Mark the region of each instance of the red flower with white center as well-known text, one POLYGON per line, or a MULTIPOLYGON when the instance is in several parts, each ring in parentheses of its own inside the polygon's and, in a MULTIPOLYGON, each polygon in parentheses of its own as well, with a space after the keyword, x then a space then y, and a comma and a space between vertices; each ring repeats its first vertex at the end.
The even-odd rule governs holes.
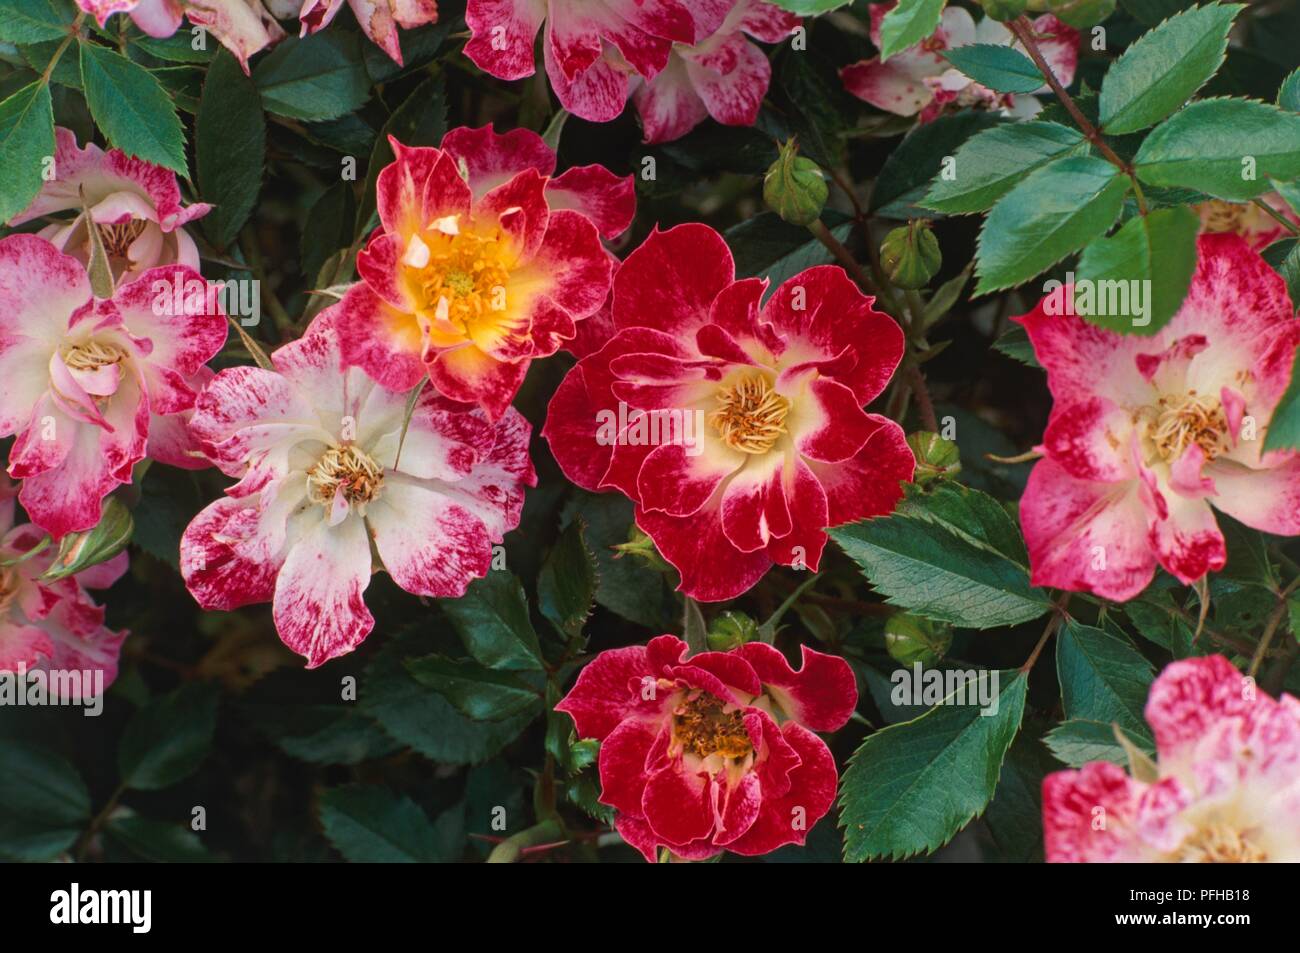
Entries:
POLYGON ((174 172, 109 148, 106 152, 92 142, 80 149, 71 130, 56 127, 55 177, 44 184, 32 203, 7 224, 14 225, 73 209, 78 213, 73 218, 52 223, 36 233, 86 265, 91 257, 91 239, 83 209, 88 209, 109 260, 115 280, 133 277, 152 267, 177 263, 198 271, 201 262, 195 244, 182 226, 207 214, 211 206, 203 202, 184 207, 174 172))
POLYGON ((582 670, 573 688, 555 709, 572 715, 579 737, 599 739, 600 801, 616 809, 615 827, 623 838, 653 863, 661 846, 683 859, 700 860, 725 850, 744 855, 762 855, 787 844, 804 844, 807 833, 833 805, 838 777, 832 753, 814 731, 833 732, 847 722, 857 706, 857 686, 852 670, 843 659, 803 647, 801 670, 794 671, 777 648, 750 642, 728 652, 705 652, 686 658, 687 643, 665 634, 646 645, 603 651, 582 670))
POLYGON ((1055 401, 1041 447, 1044 456, 1031 473, 1019 510, 1036 585, 1087 591, 1118 601, 1134 598, 1151 581, 1157 562, 1185 584, 1225 566, 1226 548, 1211 506, 1254 528, 1280 535, 1300 535, 1300 453, 1263 451, 1264 438, 1275 407, 1288 385, 1300 328, 1283 281, 1239 236, 1224 234, 1198 238, 1198 263, 1186 301, 1171 321, 1153 337, 1121 335, 1062 312, 1070 300, 1070 286, 1046 297, 1034 311, 1016 320, 1025 326, 1055 401))
POLYGON ((747 126, 754 124, 770 82, 771 68, 766 54, 746 37, 774 44, 788 37, 800 22, 799 17, 761 0, 738 0, 719 22, 705 22, 707 11, 696 12, 697 36, 702 38, 692 45, 674 44, 666 67, 654 77, 637 80, 632 98, 641 118, 646 143, 660 143, 681 137, 709 116, 724 125, 747 126))
POLYGON ((449 131, 439 148, 408 148, 391 139, 397 159, 378 174, 377 197, 381 224, 357 259, 360 281, 343 298, 340 325, 346 359, 392 390, 409 390, 427 374, 437 390, 451 399, 481 406, 495 419, 503 413, 524 378, 531 359, 550 355, 577 333, 576 323, 596 312, 608 294, 612 265, 599 237, 617 235, 630 224, 635 202, 631 177, 619 178, 598 165, 573 168, 552 179, 556 156, 535 133, 520 129, 501 136, 487 127, 449 131))
POLYGON ((373 571, 372 546, 383 569, 407 592, 434 597, 460 597, 472 579, 487 574, 493 545, 519 523, 524 489, 537 481, 527 452, 530 426, 513 408, 494 424, 482 411, 455 404, 426 388, 417 401, 403 437, 407 395, 382 388, 360 371, 342 365, 336 306, 321 313, 304 336, 273 353, 274 371, 244 365, 219 372, 200 396, 190 427, 222 471, 241 480, 192 520, 181 541, 181 569, 188 588, 203 608, 226 610, 270 600, 280 638, 314 667, 353 650, 369 634, 374 621, 362 598, 373 571))
MULTIPOLYGON (((96 604, 85 590, 108 588, 127 570, 127 554, 123 553, 65 579, 49 581, 39 579, 52 565, 57 551, 50 547, 28 558, 22 558, 41 544, 46 533, 31 523, 14 527, 15 512, 13 487, 7 484, 0 488, 0 560, 11 565, 0 566, 0 672, 85 672, 100 673, 101 685, 80 683, 81 698, 94 697, 96 688, 105 689, 116 679, 120 647, 128 632, 115 632, 104 626, 104 609, 96 604)), ((52 690, 65 686, 63 679, 50 682, 52 690)))
MULTIPOLYGON (((920 115, 920 123, 933 121, 949 103, 997 109, 1015 118, 1031 118, 1043 108, 1034 94, 1001 94, 977 83, 951 65, 942 55, 943 51, 972 44, 1003 45, 1025 52, 1004 24, 986 16, 977 25, 968 11, 951 5, 944 10, 939 27, 927 38, 883 61, 877 56, 842 68, 840 77, 849 93, 885 111, 902 116, 920 115)), ((1032 27, 1043 57, 1064 87, 1071 83, 1078 64, 1079 33, 1050 14, 1032 20, 1032 27)), ((880 48, 882 21, 897 3, 883 3, 870 6, 872 42, 880 48)))
MULTIPOLYGON (((1274 242, 1290 235, 1289 230, 1276 218, 1252 202, 1236 203, 1218 199, 1213 199, 1194 206, 1201 220, 1201 231, 1207 233, 1232 233, 1241 236, 1253 250, 1261 251, 1274 242)), ((1278 214, 1294 225, 1300 228, 1300 217, 1277 192, 1269 192, 1259 198, 1278 214)))
POLYGON ((651 80, 667 66, 672 43, 692 44, 697 39, 696 17, 713 18, 716 9, 725 9, 733 0, 610 0, 594 4, 579 0, 469 0, 465 20, 472 33, 464 52, 477 66, 496 77, 514 81, 534 74, 534 40, 545 23, 542 45, 546 73, 561 104, 570 112, 588 121, 603 122, 618 118, 627 101, 632 73, 651 80))
MULTIPOLYGON (((437 0, 347 0, 358 22, 368 38, 378 46, 399 65, 403 64, 398 28, 411 29, 436 22, 438 15, 437 0)), ((342 7, 345 0, 306 0, 299 13, 302 36, 317 32, 329 25, 342 7)))
POLYGON ((102 499, 120 484, 131 482, 132 469, 145 455, 152 417, 180 413, 194 406, 195 392, 187 383, 224 344, 228 326, 207 283, 194 270, 178 265, 153 268, 117 288, 111 300, 94 299, 85 267, 40 237, 21 233, 0 241, 0 436, 18 434, 10 453, 9 475, 24 480, 19 498, 31 519, 57 540, 67 533, 91 528, 100 520, 102 499))
POLYGON ((287 0, 268 0, 271 10, 260 0, 75 0, 82 10, 95 16, 100 28, 104 27, 109 17, 116 13, 127 13, 142 31, 154 37, 165 38, 174 34, 186 16, 194 26, 203 27, 236 56, 246 74, 248 70, 248 59, 257 52, 279 41, 286 34, 276 21, 274 14, 284 15, 292 12, 292 3, 286 8, 287 0))
POLYGON ((1157 740, 1157 765, 1146 765, 1139 780, 1111 762, 1090 762, 1081 769, 1050 774, 1042 784, 1046 859, 1050 862, 1238 863, 1243 862, 1300 862, 1300 701, 1286 693, 1276 700, 1257 689, 1254 679, 1242 675, 1226 658, 1219 655, 1175 661, 1153 683, 1144 714, 1157 740))
POLYGON ((816 570, 827 538, 825 528, 891 511, 915 465, 899 425, 862 409, 884 389, 904 353, 903 333, 834 266, 813 267, 786 281, 762 305, 767 279, 735 279, 733 258, 721 236, 707 226, 691 224, 652 234, 619 268, 613 288, 612 321, 617 332, 601 350, 581 360, 562 382, 550 404, 544 434, 568 479, 590 490, 618 489, 637 503, 636 522, 682 575, 681 591, 699 600, 729 600, 752 587, 774 563, 816 570))

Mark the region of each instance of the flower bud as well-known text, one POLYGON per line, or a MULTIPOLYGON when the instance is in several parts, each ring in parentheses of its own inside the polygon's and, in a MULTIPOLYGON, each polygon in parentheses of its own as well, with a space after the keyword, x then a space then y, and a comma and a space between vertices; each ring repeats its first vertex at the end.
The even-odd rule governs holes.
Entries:
POLYGON ((758 633, 757 623, 745 613, 729 610, 721 613, 712 621, 706 636, 709 648, 714 651, 727 651, 756 638, 758 633))
POLYGON ((90 530, 69 534, 61 540, 58 552, 50 567, 41 578, 48 581, 63 579, 110 559, 125 548, 133 533, 133 520, 130 510, 118 499, 110 497, 105 501, 100 522, 90 530))
POLYGON ((931 231, 928 223, 922 220, 914 220, 907 225, 893 230, 886 237, 881 247, 881 262, 890 280, 896 286, 906 290, 924 288, 938 271, 942 262, 938 241, 931 231))
POLYGON ((896 661, 907 667, 918 662, 927 667, 934 665, 944 656, 952 642, 952 629, 950 625, 907 613, 898 613, 889 617, 885 625, 885 643, 888 654, 896 661))
POLYGON ((765 174, 763 192, 766 204, 784 220, 792 224, 805 226, 817 221, 828 198, 828 186, 821 171, 815 162, 798 155, 796 142, 792 138, 781 147, 778 158, 765 174))
POLYGON ((958 447, 953 441, 946 439, 935 433, 926 431, 919 431, 907 436, 906 441, 916 460, 916 466, 913 481, 920 486, 939 479, 954 477, 961 469, 958 447))

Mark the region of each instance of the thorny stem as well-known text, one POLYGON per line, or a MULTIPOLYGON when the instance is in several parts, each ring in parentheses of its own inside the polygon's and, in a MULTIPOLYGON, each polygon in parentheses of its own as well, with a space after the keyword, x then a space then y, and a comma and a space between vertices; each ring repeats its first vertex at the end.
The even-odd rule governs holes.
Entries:
POLYGON ((524 856, 528 849, 562 840, 563 832, 559 821, 553 818, 545 820, 502 841, 492 850, 487 859, 487 863, 516 863, 524 856))
POLYGON ((79 12, 72 24, 67 35, 56 49, 40 77, 39 82, 46 85, 49 81, 55 68, 69 45, 79 36, 86 14, 83 12, 79 12))
POLYGON ((1281 600, 1278 604, 1269 618, 1263 633, 1253 656, 1247 672, 1249 676, 1254 677, 1258 671, 1283 618, 1288 610, 1286 600, 1281 600))
POLYGON ((866 274, 848 250, 826 227, 819 219, 808 226, 810 231, 832 254, 858 284, 870 294, 880 296, 880 290, 866 274))
POLYGON ((1066 592, 1060 595, 1054 603, 1052 615, 1037 643, 1024 664, 1020 667, 1020 671, 1027 673, 1033 668, 1047 642, 1069 615, 1066 612, 1072 593, 1066 592))

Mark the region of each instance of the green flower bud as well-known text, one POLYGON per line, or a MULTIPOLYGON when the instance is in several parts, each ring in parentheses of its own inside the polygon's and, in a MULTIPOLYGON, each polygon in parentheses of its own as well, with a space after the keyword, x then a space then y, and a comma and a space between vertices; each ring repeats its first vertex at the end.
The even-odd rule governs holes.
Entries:
POLYGON ((898 613, 889 617, 885 625, 885 643, 888 654, 896 661, 907 667, 917 662, 927 667, 934 665, 944 656, 952 642, 952 626, 907 613, 898 613))
POLYGON ((125 548, 133 533, 133 521, 131 513, 123 503, 114 497, 109 497, 104 505, 100 522, 90 530, 69 534, 61 540, 58 552, 53 562, 42 578, 50 581, 62 579, 110 559, 125 548))
POLYGON ((1047 0, 1046 9, 1068 25, 1080 29, 1090 27, 1102 22, 1116 11, 1117 0, 1047 0))
POLYGON ((922 220, 914 220, 907 225, 891 231, 886 237, 880 249, 882 265, 894 286, 909 290, 924 288, 938 271, 943 261, 938 242, 931 231, 928 223, 922 220))
POLYGON ((658 552, 652 539, 638 527, 634 524, 629 528, 628 541, 621 544, 617 544, 612 547, 617 552, 616 559, 625 554, 631 554, 639 558, 647 568, 663 572, 671 572, 673 568, 670 564, 666 562, 658 552))
POLYGON ((728 610, 721 613, 713 619, 706 636, 709 648, 714 651, 727 651, 756 638, 758 633, 757 623, 745 613, 728 610))
POLYGON ((990 18, 1000 21, 1009 21, 1014 19, 1026 10, 1029 0, 980 0, 985 12, 990 18))
POLYGON ((921 485, 940 479, 954 477, 961 469, 958 447, 955 442, 946 439, 935 433, 926 431, 919 431, 907 436, 906 441, 916 460, 914 482, 921 485))
POLYGON ((792 224, 806 226, 818 220, 828 197, 828 187, 822 172, 815 162, 798 155, 796 142, 792 138, 781 147, 778 158, 765 174, 763 192, 766 204, 784 220, 792 224))

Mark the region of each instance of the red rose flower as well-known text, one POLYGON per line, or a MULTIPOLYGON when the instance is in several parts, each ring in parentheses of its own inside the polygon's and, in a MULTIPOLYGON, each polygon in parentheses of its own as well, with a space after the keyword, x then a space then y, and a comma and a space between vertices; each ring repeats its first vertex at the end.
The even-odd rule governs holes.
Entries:
POLYGON ((544 434, 568 479, 590 490, 618 489, 637 503, 636 522, 682 575, 681 591, 706 602, 730 599, 748 590, 775 562, 816 571, 826 539, 825 528, 892 511, 915 464, 898 424, 862 409, 884 389, 903 354, 903 333, 835 266, 813 267, 786 281, 763 303, 770 282, 760 278, 735 279, 733 260, 721 235, 704 225, 684 225, 651 235, 620 267, 614 279, 611 319, 615 334, 599 351, 582 359, 563 381, 550 404, 544 434))
POLYGON ((725 850, 744 855, 764 854, 786 844, 803 844, 809 829, 831 809, 838 777, 831 752, 812 731, 833 731, 845 724, 857 706, 856 678, 845 660, 804 648, 801 670, 794 671, 779 651, 764 643, 748 643, 728 652, 704 652, 686 659, 686 643, 668 634, 639 646, 604 651, 581 672, 576 685, 555 709, 571 714, 581 737, 601 740, 598 765, 602 789, 601 802, 617 809, 615 827, 623 838, 653 863, 660 845, 687 859, 704 859, 725 850))

